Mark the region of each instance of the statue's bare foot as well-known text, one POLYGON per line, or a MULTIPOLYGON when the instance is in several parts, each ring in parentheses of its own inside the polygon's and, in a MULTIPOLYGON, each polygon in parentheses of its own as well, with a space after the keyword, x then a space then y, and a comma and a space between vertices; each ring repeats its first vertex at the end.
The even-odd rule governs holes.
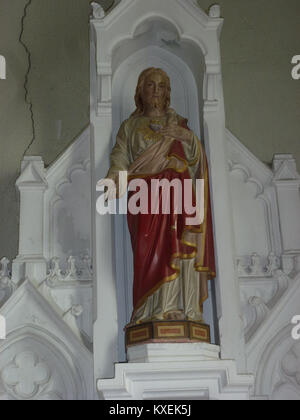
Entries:
POLYGON ((164 314, 164 318, 167 320, 183 320, 185 319, 184 314, 182 311, 172 311, 164 314))

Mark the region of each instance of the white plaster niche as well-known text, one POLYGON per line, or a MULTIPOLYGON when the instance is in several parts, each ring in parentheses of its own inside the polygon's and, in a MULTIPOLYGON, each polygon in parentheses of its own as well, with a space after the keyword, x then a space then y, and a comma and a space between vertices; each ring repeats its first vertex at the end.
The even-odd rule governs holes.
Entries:
POLYGON ((216 5, 206 14, 201 10, 196 0, 123 0, 113 10, 101 17, 91 19, 91 148, 93 188, 92 206, 93 242, 93 253, 95 280, 95 321, 94 326, 95 378, 110 378, 114 376, 114 363, 125 360, 123 328, 129 320, 132 308, 132 280, 133 276, 131 246, 125 218, 100 216, 96 213, 95 204, 97 198, 95 183, 106 175, 109 165, 109 157, 120 123, 134 111, 134 94, 139 73, 149 67, 161 67, 170 75, 172 87, 171 105, 180 114, 188 118, 190 128, 194 130, 204 143, 209 162, 215 239, 216 262, 218 275, 215 281, 217 310, 214 318, 212 300, 208 300, 205 312, 205 321, 211 324, 214 337, 214 327, 219 327, 221 357, 237 361, 239 372, 245 372, 243 328, 239 296, 239 287, 235 270, 235 254, 226 150, 226 134, 219 40, 223 21, 220 17, 220 8, 216 5))
MULTIPOLYGON (((171 98, 171 106, 181 115, 188 118, 190 128, 203 140, 202 130, 203 110, 203 93, 202 89, 204 74, 204 61, 203 56, 195 56, 192 44, 182 41, 175 27, 166 20, 151 18, 136 28, 133 39, 122 42, 116 49, 113 58, 112 99, 112 110, 113 132, 110 148, 114 145, 117 133, 122 121, 128 118, 135 109, 134 96, 138 77, 143 70, 150 67, 162 68, 170 76, 172 89, 171 98), (202 82, 197 84, 196 79, 202 82)), ((119 317, 119 361, 126 360, 125 351, 123 326, 129 323, 132 310, 133 261, 130 237, 127 226, 126 216, 116 215, 114 219, 115 227, 115 242, 117 285, 119 317), (126 245, 120 248, 120 243, 126 245)), ((211 292, 210 297, 205 306, 205 321, 211 325, 212 341, 216 342, 214 326, 211 292)))

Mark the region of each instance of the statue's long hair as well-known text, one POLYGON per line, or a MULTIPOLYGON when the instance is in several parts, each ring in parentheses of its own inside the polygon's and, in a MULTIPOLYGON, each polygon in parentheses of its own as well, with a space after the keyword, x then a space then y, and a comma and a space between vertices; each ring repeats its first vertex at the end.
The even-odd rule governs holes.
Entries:
POLYGON ((171 99, 171 86, 170 79, 166 72, 165 72, 161 69, 152 67, 145 70, 140 74, 136 90, 135 99, 136 109, 134 113, 130 116, 138 116, 143 114, 144 110, 142 98, 142 93, 144 86, 145 80, 146 80, 148 76, 152 75, 153 73, 157 73, 161 75, 164 79, 167 87, 167 93, 165 105, 165 108, 166 112, 169 108, 171 99))

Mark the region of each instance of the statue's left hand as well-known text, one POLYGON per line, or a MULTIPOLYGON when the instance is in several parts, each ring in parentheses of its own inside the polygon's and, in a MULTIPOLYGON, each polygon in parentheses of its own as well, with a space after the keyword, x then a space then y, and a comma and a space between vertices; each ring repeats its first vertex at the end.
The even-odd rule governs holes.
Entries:
POLYGON ((193 132, 185 128, 181 127, 177 125, 171 125, 166 127, 165 127, 160 130, 159 133, 163 135, 163 136, 176 138, 176 139, 189 144, 191 143, 193 136, 193 132))

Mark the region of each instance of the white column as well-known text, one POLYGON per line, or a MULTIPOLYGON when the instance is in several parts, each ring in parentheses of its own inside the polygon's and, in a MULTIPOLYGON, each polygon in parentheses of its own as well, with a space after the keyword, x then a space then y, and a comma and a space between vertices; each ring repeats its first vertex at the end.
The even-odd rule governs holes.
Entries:
POLYGON ((217 272, 216 287, 221 353, 221 359, 229 359, 236 360, 239 372, 243 373, 246 369, 245 360, 245 343, 240 301, 240 294, 237 273, 235 267, 235 251, 232 209, 229 186, 225 131, 225 118, 221 75, 217 66, 208 66, 204 88, 206 98, 204 108, 204 120, 205 142, 209 162, 215 241, 216 267, 217 272))
POLYGON ((98 38, 96 44, 96 31, 94 31, 97 22, 92 21, 91 26, 91 135, 92 188, 92 224, 93 246, 94 285, 94 334, 93 338, 94 360, 94 370, 95 380, 114 377, 114 365, 118 360, 118 332, 116 286, 113 243, 113 215, 99 215, 96 210, 96 201, 99 195, 96 191, 96 182, 105 177, 109 167, 110 146, 112 131, 112 109, 111 86, 111 69, 109 65, 96 65, 101 46, 98 38))
POLYGON ((291 253, 300 254, 300 175, 297 173, 296 162, 292 155, 284 154, 274 155, 273 166, 274 176, 273 181, 276 187, 279 210, 281 234, 282 238, 282 246, 284 254, 291 253))
POLYGON ((13 265, 13 280, 17 282, 26 277, 38 283, 44 280, 46 275, 46 262, 44 258, 43 247, 43 241, 44 199, 44 194, 47 188, 47 183, 45 177, 45 172, 44 163, 41 157, 28 156, 24 158, 21 168, 21 174, 16 183, 20 193, 20 215, 19 238, 19 254, 13 265))

